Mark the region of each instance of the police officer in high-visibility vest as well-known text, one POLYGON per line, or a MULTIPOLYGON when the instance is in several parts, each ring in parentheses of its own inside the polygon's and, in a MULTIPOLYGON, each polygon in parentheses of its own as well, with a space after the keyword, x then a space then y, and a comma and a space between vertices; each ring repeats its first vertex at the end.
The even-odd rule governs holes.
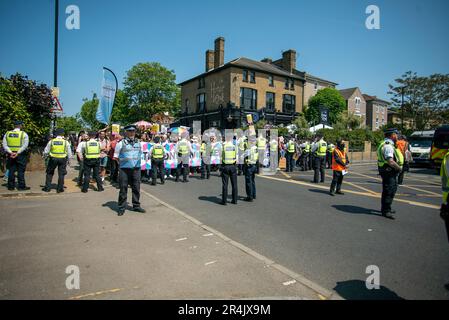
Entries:
POLYGON ((293 172, 294 164, 294 158, 293 160, 294 155, 296 152, 296 143, 294 137, 290 137, 290 138, 286 145, 286 168, 285 172, 293 172))
POLYGON ((84 175, 82 188, 81 191, 86 194, 88 191, 92 173, 97 185, 97 191, 100 192, 104 191, 103 184, 100 175, 100 166, 101 146, 99 141, 95 139, 96 135, 96 132, 89 132, 89 139, 81 146, 79 155, 83 162, 84 175))
POLYGON ((164 161, 167 157, 167 152, 160 142, 160 137, 156 136, 154 139, 154 143, 150 149, 149 154, 151 159, 152 177, 152 185, 156 185, 157 175, 161 176, 160 177, 161 184, 165 183, 164 161))
POLYGON ((126 210, 128 185, 130 185, 132 190, 132 203, 133 207, 132 210, 136 212, 145 213, 145 209, 141 208, 140 201, 141 162, 142 148, 140 141, 136 137, 136 125, 129 125, 125 127, 126 137, 117 143, 114 154, 114 160, 119 160, 119 187, 120 189, 118 201, 118 215, 122 216, 126 210))
POLYGON ((3 138, 3 148, 7 155, 7 167, 9 171, 7 186, 9 190, 15 190, 15 174, 17 170, 18 190, 28 190, 31 188, 25 185, 25 173, 27 161, 27 156, 26 151, 29 144, 29 138, 26 132, 22 131, 23 121, 15 121, 14 124, 15 128, 13 130, 6 132, 3 138))
POLYGON ((269 148, 270 152, 269 151, 270 157, 270 170, 272 171, 276 171, 278 167, 278 156, 279 150, 278 139, 276 135, 272 135, 270 138, 269 144, 269 148))
POLYGON ((332 163, 333 177, 330 188, 330 196, 334 196, 335 193, 341 195, 345 194, 341 190, 343 179, 349 164, 349 160, 347 155, 345 151, 345 146, 342 140, 338 140, 336 148, 334 147, 331 155, 332 159, 332 163))
POLYGON ((237 138, 238 154, 238 174, 239 176, 242 175, 243 171, 244 161, 245 151, 245 147, 247 142, 246 140, 246 136, 242 134, 241 136, 237 138))
POLYGON ((256 139, 255 134, 249 137, 248 141, 245 145, 244 165, 245 183, 246 192, 247 196, 244 201, 252 202, 256 197, 256 190, 255 177, 257 169, 256 167, 257 165, 259 154, 258 149, 256 143, 256 139))
POLYGON ((335 148, 335 145, 331 143, 329 143, 327 147, 326 160, 326 165, 327 169, 330 169, 332 165, 332 162, 333 152, 335 148))
POLYGON ((325 164, 327 148, 327 144, 324 140, 322 135, 318 133, 317 137, 317 141, 312 146, 311 152, 313 156, 313 160, 314 178, 313 183, 318 183, 319 181, 324 184, 325 180, 325 164))
POLYGON ((188 134, 189 136, 188 132, 184 132, 181 137, 181 139, 177 144, 178 164, 176 172, 176 182, 179 182, 179 177, 182 171, 183 178, 182 182, 190 182, 187 178, 189 171, 189 166, 190 156, 193 152, 190 141, 187 140, 188 134))
POLYGON ((257 168, 257 173, 259 173, 260 167, 261 166, 263 165, 263 162, 266 156, 267 139, 265 138, 266 132, 265 130, 259 130, 258 136, 257 139, 257 146, 259 154, 259 158, 257 168))
POLYGON ((382 181, 381 213, 385 218, 394 219, 393 214, 396 212, 390 208, 397 190, 397 178, 399 173, 401 172, 404 161, 402 153, 395 145, 397 140, 398 132, 396 128, 392 128, 384 130, 385 139, 379 145, 377 150, 378 168, 382 181))
POLYGON ((49 157, 48 165, 46 171, 46 178, 45 185, 42 191, 46 192, 50 192, 52 181, 53 176, 56 168, 58 169, 58 176, 57 193, 64 192, 64 178, 67 172, 66 167, 70 158, 72 157, 72 154, 70 142, 64 138, 64 129, 60 128, 55 130, 56 137, 49 141, 43 152, 44 157, 49 157))
POLYGON ((308 171, 310 168, 309 164, 310 160, 310 156, 311 148, 310 142, 306 140, 302 145, 301 143, 301 155, 302 171, 308 171))
POLYGON ((211 136, 208 141, 203 141, 200 148, 202 160, 201 165, 201 174, 200 179, 210 179, 211 167, 211 155, 212 149, 211 145, 213 141, 214 141, 212 136, 211 136))
POLYGON ((227 130, 226 135, 226 140, 223 146, 222 151, 222 165, 220 169, 221 173, 222 181, 222 200, 221 204, 226 206, 227 202, 228 190, 228 185, 229 179, 231 180, 232 194, 232 203, 237 204, 238 191, 237 180, 237 169, 236 165, 237 159, 237 148, 233 141, 233 134, 231 130, 227 130))
POLYGON ((446 231, 449 242, 449 153, 448 151, 443 159, 443 160, 441 168, 442 188, 442 203, 440 213, 441 218, 442 218, 445 223, 446 231))

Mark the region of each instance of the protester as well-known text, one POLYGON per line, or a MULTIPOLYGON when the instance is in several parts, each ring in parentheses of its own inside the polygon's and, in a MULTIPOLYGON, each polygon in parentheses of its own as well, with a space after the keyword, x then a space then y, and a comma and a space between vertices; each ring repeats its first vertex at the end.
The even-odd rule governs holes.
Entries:
POLYGON ((100 175, 102 183, 104 183, 106 171, 108 160, 107 154, 108 154, 110 147, 110 143, 108 139, 106 137, 106 132, 104 131, 100 131, 98 135, 98 139, 100 146, 101 151, 100 156, 100 175))

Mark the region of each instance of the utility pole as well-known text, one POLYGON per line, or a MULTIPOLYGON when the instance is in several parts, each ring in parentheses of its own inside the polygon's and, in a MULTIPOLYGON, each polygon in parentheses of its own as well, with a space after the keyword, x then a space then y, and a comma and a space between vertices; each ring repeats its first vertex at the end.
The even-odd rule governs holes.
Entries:
POLYGON ((58 35, 59 15, 59 0, 55 0, 55 29, 54 48, 54 87, 57 87, 57 78, 58 60, 58 35))
POLYGON ((405 86, 401 87, 401 131, 404 132, 404 92, 405 86))

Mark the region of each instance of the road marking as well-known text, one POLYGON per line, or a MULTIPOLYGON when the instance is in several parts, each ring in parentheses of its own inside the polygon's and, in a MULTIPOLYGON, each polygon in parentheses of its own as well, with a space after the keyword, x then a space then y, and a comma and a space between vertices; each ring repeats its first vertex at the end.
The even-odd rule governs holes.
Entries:
MULTIPOLYGON (((433 195, 437 195, 439 196, 441 195, 434 192, 418 188, 413 187, 406 185, 400 185, 403 187, 408 188, 413 190, 418 191, 429 194, 433 195)), ((353 174, 365 177, 379 181, 382 181, 382 179, 377 177, 374 177, 363 174, 356 172, 352 172, 353 174)))
POLYGON ((88 297, 91 297, 105 294, 109 293, 113 293, 118 292, 124 290, 123 288, 115 288, 117 289, 113 289, 101 291, 90 293, 82 295, 71 297, 67 298, 70 300, 76 300, 88 297))
POLYGON ((213 260, 215 261, 212 261, 205 263, 205 266, 213 264, 217 262, 217 260, 213 260))
MULTIPOLYGON (((234 241, 223 234, 215 230, 214 234, 225 242, 236 248, 241 250, 247 254, 284 274, 296 280, 301 284, 308 288, 325 297, 332 298, 332 297, 342 299, 335 291, 327 289, 299 274, 275 262, 238 242, 234 241)), ((164 206, 172 210, 183 217, 189 220, 196 225, 208 231, 213 229, 186 213, 167 203, 155 196, 141 189, 142 193, 152 199, 164 206)), ((191 247, 193 249, 198 247, 196 246, 191 247)), ((284 179, 278 179, 282 181, 284 179)))
MULTIPOLYGON (((354 183, 347 181, 344 182, 344 183, 352 186, 359 189, 370 193, 374 195, 377 195, 378 193, 371 190, 367 188, 365 188, 354 183)), ((334 177, 327 175, 326 176, 332 179, 334 177)))
POLYGON ((288 286, 293 284, 297 282, 296 280, 293 280, 284 282, 283 283, 284 286, 288 286))
POLYGON ((206 237, 212 236, 215 234, 211 233, 206 233, 208 234, 204 234, 201 236, 206 237))
POLYGON ((323 300, 327 300, 326 297, 322 296, 323 295, 318 294, 319 299, 323 300))
MULTIPOLYGON (((284 182, 302 185, 305 186, 312 187, 320 189, 328 190, 328 187, 326 187, 310 183, 294 180, 289 180, 278 178, 267 176, 259 176, 262 178, 284 182)), ((440 206, 424 203, 420 202, 401 199, 395 199, 395 201, 401 202, 416 206, 429 208, 432 209, 440 209, 440 206)), ((345 189, 341 191, 353 194, 376 198, 380 198, 380 194, 375 194, 350 190, 345 189)))
POLYGON ((175 240, 176 242, 181 241, 183 241, 189 239, 186 237, 182 238, 180 238, 175 240))

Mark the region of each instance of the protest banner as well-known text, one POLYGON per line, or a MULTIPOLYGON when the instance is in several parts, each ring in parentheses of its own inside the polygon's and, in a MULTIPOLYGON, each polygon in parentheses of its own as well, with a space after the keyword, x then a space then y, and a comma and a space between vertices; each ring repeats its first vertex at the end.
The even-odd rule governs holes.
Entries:
POLYGON ((147 142, 141 142, 142 149, 141 160, 141 170, 151 170, 151 159, 149 155, 149 151, 151 148, 152 144, 147 142))
POLYGON ((201 157, 200 148, 200 144, 196 143, 193 143, 191 144, 193 153, 190 158, 189 163, 190 167, 200 167, 201 165, 201 157))
POLYGON ((168 143, 163 147, 166 149, 168 157, 164 162, 166 170, 167 169, 176 169, 178 164, 178 158, 176 152, 176 145, 173 143, 168 143))
POLYGON ((220 165, 221 163, 222 145, 222 143, 218 142, 213 144, 212 143, 211 158, 211 165, 220 165))

